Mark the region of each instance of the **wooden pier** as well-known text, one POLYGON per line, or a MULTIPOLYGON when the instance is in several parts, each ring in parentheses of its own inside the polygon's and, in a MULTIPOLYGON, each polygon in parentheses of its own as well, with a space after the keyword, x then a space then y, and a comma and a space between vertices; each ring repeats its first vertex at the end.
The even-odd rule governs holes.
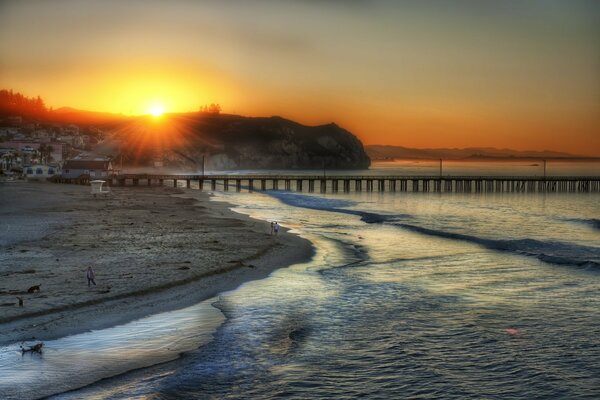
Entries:
POLYGON ((364 192, 412 192, 467 193, 502 193, 506 192, 537 193, 559 192, 564 193, 600 193, 600 176, 549 176, 545 177, 525 176, 359 176, 332 175, 328 176, 306 175, 185 175, 139 174, 122 174, 112 176, 107 179, 110 186, 165 186, 192 188, 201 190, 248 191, 283 190, 301 192, 335 193, 364 192))

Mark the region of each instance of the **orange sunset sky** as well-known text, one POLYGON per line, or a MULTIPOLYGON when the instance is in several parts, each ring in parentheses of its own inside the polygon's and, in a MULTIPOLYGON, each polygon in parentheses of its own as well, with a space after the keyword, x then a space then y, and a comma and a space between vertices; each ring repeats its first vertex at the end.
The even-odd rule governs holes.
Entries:
POLYGON ((203 103, 220 103, 224 112, 256 116, 280 115, 309 125, 334 122, 356 134, 365 144, 389 144, 413 147, 455 147, 488 146, 520 149, 564 151, 600 157, 600 1, 496 0, 422 1, 332 0, 174 1, 0 0, 0 86, 45 99, 48 106, 142 115, 158 105, 168 112, 196 111, 203 103))

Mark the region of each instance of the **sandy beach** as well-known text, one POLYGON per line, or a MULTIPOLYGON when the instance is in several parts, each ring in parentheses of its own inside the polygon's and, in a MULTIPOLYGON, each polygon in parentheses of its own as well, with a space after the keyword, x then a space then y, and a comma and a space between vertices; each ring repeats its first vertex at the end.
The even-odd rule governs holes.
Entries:
POLYGON ((101 329, 159 312, 185 307, 236 287, 246 281, 265 277, 275 269, 309 259, 314 251, 309 241, 283 231, 276 237, 270 236, 269 222, 254 220, 230 211, 227 204, 209 200, 209 194, 190 190, 161 187, 143 188, 113 188, 113 195, 94 199, 88 186, 41 183, 9 182, 0 185, 0 344, 32 339, 45 340, 94 329, 101 329), (87 287, 86 272, 89 265, 95 270, 97 286, 87 287), (40 284, 40 292, 28 293, 26 289, 40 284), (24 306, 19 308, 17 297, 23 298, 24 306))

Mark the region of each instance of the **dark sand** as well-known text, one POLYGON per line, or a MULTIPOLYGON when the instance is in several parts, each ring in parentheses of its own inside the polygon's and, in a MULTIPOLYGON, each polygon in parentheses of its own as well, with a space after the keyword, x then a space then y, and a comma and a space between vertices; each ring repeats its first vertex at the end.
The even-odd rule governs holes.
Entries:
POLYGON ((230 211, 225 203, 211 202, 207 194, 180 189, 160 187, 144 188, 113 188, 113 195, 94 199, 88 186, 42 183, 8 182, 0 184, 0 344, 32 339, 44 340, 93 329, 101 329, 155 313, 187 306, 234 288, 246 281, 265 277, 274 269, 309 259, 314 251, 309 241, 285 232, 276 237, 270 236, 268 222, 254 220, 230 211), (85 273, 88 265, 95 269, 97 286, 87 287, 85 273), (27 293, 28 288, 40 284, 40 293, 27 293), (16 295, 24 299, 24 307, 18 307, 16 295))

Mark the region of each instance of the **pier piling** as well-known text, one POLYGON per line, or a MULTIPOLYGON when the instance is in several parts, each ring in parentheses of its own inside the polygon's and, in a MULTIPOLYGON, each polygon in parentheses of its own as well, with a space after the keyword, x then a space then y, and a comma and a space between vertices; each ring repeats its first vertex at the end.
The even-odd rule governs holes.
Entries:
POLYGON ((492 177, 468 176, 441 177, 437 176, 350 176, 270 175, 170 175, 122 174, 108 177, 108 184, 122 186, 140 186, 140 180, 145 181, 147 186, 152 186, 154 180, 162 187, 166 181, 171 181, 173 187, 177 187, 180 180, 185 181, 185 188, 192 188, 191 181, 198 181, 198 190, 203 190, 204 181, 209 179, 213 192, 217 187, 217 181, 223 181, 223 190, 228 192, 230 180, 235 180, 236 191, 242 191, 242 181, 248 181, 248 191, 254 191, 254 181, 260 181, 260 191, 268 190, 267 186, 277 191, 282 180, 286 191, 304 192, 304 181, 308 182, 308 193, 313 193, 318 180, 320 193, 357 192, 398 192, 475 193, 600 193, 600 176, 568 176, 563 177, 549 176, 544 177, 524 176, 496 176, 492 177))

